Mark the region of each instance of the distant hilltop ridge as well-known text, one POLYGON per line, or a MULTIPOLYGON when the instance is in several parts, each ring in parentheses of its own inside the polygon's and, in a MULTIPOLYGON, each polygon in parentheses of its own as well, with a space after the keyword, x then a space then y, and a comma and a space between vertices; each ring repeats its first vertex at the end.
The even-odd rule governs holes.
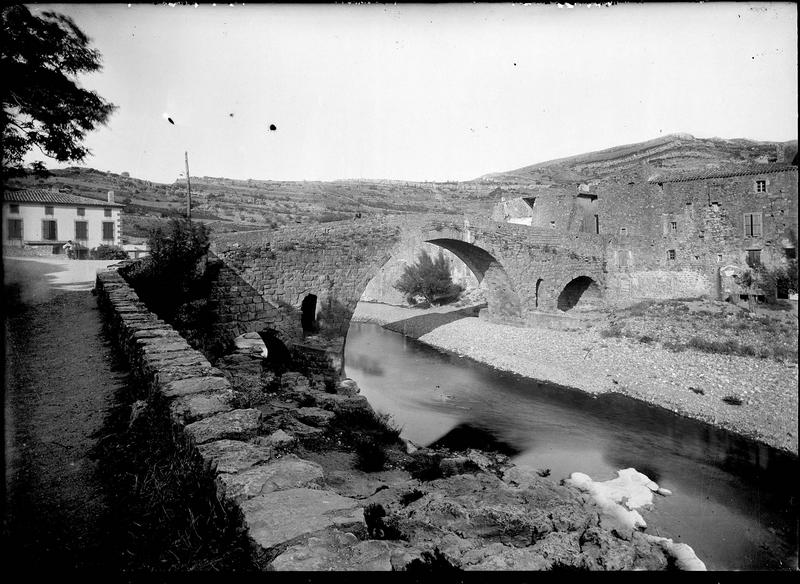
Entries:
POLYGON ((487 183, 556 185, 580 182, 593 182, 617 176, 641 175, 643 167, 649 175, 693 172, 713 170, 732 170, 742 165, 783 163, 797 165, 798 141, 778 142, 762 142, 745 139, 697 138, 687 133, 676 133, 643 142, 614 147, 534 164, 514 170, 488 174, 478 178, 475 182, 487 183))

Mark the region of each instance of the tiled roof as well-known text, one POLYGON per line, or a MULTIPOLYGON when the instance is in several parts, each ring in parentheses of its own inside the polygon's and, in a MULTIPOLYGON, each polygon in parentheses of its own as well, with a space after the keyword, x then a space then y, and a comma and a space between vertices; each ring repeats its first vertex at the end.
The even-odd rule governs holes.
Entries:
POLYGON ((58 192, 59 191, 40 189, 31 189, 27 190, 3 192, 3 202, 48 204, 57 204, 75 206, 125 207, 117 203, 110 203, 100 199, 96 199, 58 192))
POLYGON ((760 165, 749 165, 741 168, 717 169, 712 169, 691 173, 667 175, 659 175, 647 181, 653 183, 677 182, 681 182, 714 178, 724 178, 729 177, 783 172, 791 170, 797 170, 797 166, 786 164, 762 164, 760 165))

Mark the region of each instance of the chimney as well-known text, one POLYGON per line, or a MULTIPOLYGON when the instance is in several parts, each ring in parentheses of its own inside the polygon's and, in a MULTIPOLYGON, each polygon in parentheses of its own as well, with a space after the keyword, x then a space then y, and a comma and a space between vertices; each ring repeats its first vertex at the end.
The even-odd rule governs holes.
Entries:
POLYGON ((785 145, 781 144, 776 144, 776 163, 786 163, 785 145))
POLYGON ((108 191, 107 200, 108 203, 114 203, 114 191, 108 191))

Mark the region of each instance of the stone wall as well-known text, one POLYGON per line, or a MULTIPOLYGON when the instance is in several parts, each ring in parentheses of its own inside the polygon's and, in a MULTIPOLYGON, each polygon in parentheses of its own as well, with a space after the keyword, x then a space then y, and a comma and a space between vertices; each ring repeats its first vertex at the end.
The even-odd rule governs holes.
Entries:
MULTIPOLYGON (((647 177, 648 168, 628 169, 593 186, 591 191, 598 196, 597 209, 604 254, 602 258, 607 272, 604 300, 609 303, 628 303, 643 299, 710 296, 721 297, 731 292, 719 272, 746 271, 748 253, 758 252, 762 263, 769 267, 784 263, 788 250, 795 248, 798 228, 798 188, 796 167, 763 165, 742 170, 672 178, 647 177), (761 213, 762 234, 756 237, 748 236, 744 229, 745 214, 761 213), (755 181, 765 180, 766 190, 759 193, 755 181)), ((568 233, 576 229, 576 210, 575 195, 563 194, 537 197, 530 227, 546 230, 552 220, 557 233, 568 233)), ((505 201, 504 208, 510 208, 511 202, 505 201)))

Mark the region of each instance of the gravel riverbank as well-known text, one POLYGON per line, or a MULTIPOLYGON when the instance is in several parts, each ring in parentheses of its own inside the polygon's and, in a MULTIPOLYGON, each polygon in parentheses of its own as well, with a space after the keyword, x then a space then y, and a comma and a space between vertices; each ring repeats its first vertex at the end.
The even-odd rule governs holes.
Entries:
MULTIPOLYGON (((562 331, 539 328, 519 328, 496 324, 476 318, 461 318, 429 330, 424 325, 423 310, 360 302, 353 320, 387 325, 425 343, 526 377, 595 393, 617 392, 723 428, 796 455, 798 450, 798 363, 785 363, 754 357, 713 354, 690 350, 675 352, 654 344, 646 344, 624 337, 603 338, 597 330, 562 331), (742 404, 736 405, 723 400, 730 397, 740 398, 742 404)), ((440 320, 445 308, 437 308, 431 317, 440 320)))

